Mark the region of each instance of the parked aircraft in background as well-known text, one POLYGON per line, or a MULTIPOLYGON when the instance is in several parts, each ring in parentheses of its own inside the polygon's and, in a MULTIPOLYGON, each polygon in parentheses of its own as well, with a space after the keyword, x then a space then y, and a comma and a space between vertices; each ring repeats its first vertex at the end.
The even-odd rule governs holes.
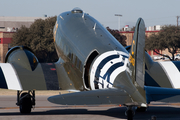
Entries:
POLYGON ((175 60, 180 60, 180 54, 178 54, 175 56, 175 60))
POLYGON ((180 75, 179 71, 180 67, 180 62, 153 62, 150 56, 146 53, 144 48, 145 42, 145 25, 143 19, 139 18, 137 21, 133 39, 132 45, 125 48, 96 20, 88 14, 83 12, 81 9, 76 8, 70 11, 65 12, 57 16, 57 21, 54 28, 54 42, 59 58, 57 62, 53 64, 56 68, 57 75, 57 79, 48 80, 44 77, 45 73, 42 68, 33 52, 29 48, 22 46, 18 46, 10 49, 6 56, 5 63, 0 63, 0 88, 17 90, 17 104, 19 107, 21 113, 30 113, 32 108, 35 104, 35 90, 70 90, 75 91, 74 93, 52 96, 47 99, 53 103, 67 105, 77 105, 114 104, 121 104, 128 107, 126 112, 128 119, 132 119, 134 114, 132 108, 137 106, 137 110, 145 111, 148 105, 152 101, 176 102, 180 102, 180 80, 179 82, 180 75), (28 92, 24 92, 24 90, 28 90, 28 92))

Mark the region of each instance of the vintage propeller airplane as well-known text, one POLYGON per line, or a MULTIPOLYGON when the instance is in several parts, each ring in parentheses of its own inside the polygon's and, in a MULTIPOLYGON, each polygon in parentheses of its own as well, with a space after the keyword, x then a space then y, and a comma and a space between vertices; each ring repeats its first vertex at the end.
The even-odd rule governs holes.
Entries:
POLYGON ((17 90, 17 104, 19 107, 21 113, 30 113, 32 108, 35 104, 35 90, 70 90, 75 91, 74 93, 52 96, 48 98, 48 101, 58 104, 69 105, 82 105, 111 104, 121 104, 127 107, 126 116, 127 114, 128 119, 132 119, 134 114, 132 108, 137 106, 137 110, 145 111, 148 105, 152 101, 175 102, 180 102, 180 79, 179 81, 180 75, 179 71, 180 69, 180 62, 154 62, 151 58, 145 51, 145 25, 143 19, 139 18, 136 24, 132 45, 125 48, 96 20, 88 14, 83 12, 80 8, 76 8, 70 11, 65 12, 57 16, 57 21, 54 28, 54 42, 59 58, 59 59, 55 64, 58 80, 46 80, 44 76, 44 72, 41 65, 36 57, 30 49, 24 46, 16 46, 9 50, 5 59, 5 63, 0 63, 0 88, 17 90))

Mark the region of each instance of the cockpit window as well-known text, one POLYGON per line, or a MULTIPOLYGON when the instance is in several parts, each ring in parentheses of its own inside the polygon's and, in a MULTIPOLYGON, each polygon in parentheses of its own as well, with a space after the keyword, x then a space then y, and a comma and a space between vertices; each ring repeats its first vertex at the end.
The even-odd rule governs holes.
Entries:
POLYGON ((77 7, 75 8, 70 12, 75 13, 83 13, 83 11, 79 8, 77 7))

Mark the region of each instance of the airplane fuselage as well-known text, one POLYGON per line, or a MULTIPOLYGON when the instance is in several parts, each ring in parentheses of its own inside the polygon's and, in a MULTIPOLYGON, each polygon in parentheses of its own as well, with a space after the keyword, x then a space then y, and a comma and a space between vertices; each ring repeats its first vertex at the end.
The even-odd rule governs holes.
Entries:
MULTIPOLYGON (((128 52, 100 23, 89 15, 80 10, 79 11, 71 10, 73 11, 63 13, 58 16, 56 24, 54 28, 54 36, 56 49, 58 54, 60 58, 59 62, 56 63, 59 64, 63 64, 65 69, 66 73, 65 75, 61 74, 60 79, 67 78, 72 82, 71 86, 69 86, 71 90, 72 89, 75 88, 80 90, 95 89, 95 87, 92 88, 92 86, 90 82, 90 78, 89 74, 91 65, 94 59, 98 56, 109 51, 121 51, 121 53, 127 56, 128 56, 128 52), (69 77, 73 74, 74 77, 69 77)), ((106 57, 105 55, 104 60, 106 57)))

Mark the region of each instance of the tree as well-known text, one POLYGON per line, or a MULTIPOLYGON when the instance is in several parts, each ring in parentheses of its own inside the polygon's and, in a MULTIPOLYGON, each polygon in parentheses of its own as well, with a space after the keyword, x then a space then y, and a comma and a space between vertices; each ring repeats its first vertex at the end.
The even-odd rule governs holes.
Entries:
POLYGON ((127 46, 126 41, 127 37, 123 35, 120 35, 119 31, 117 30, 109 29, 111 28, 107 27, 105 28, 120 42, 123 46, 127 46))
POLYGON ((135 26, 133 26, 133 29, 132 27, 131 31, 135 31, 135 26))
POLYGON ((11 46, 13 47, 14 46, 21 45, 29 47, 30 46, 29 41, 30 41, 28 35, 29 37, 30 32, 28 28, 23 25, 24 26, 20 26, 22 27, 14 34, 12 39, 14 40, 11 42, 11 46))
POLYGON ((174 60, 174 56, 176 52, 180 46, 180 29, 179 25, 178 27, 173 25, 169 25, 167 26, 163 26, 159 33, 155 34, 153 34, 146 39, 146 44, 145 48, 148 50, 152 50, 158 54, 164 56, 164 57, 168 57, 170 60, 174 60), (172 57, 168 56, 169 55, 164 55, 158 52, 160 51, 157 50, 166 50, 164 49, 168 49, 168 52, 171 53, 172 57))
POLYGON ((14 34, 12 43, 11 44, 12 46, 23 45, 28 47, 34 51, 36 55, 40 62, 54 62, 58 60, 57 54, 55 50, 53 35, 53 28, 55 24, 56 20, 56 17, 50 17, 44 20, 40 19, 35 20, 35 21, 30 27, 30 28, 23 26, 14 34))

